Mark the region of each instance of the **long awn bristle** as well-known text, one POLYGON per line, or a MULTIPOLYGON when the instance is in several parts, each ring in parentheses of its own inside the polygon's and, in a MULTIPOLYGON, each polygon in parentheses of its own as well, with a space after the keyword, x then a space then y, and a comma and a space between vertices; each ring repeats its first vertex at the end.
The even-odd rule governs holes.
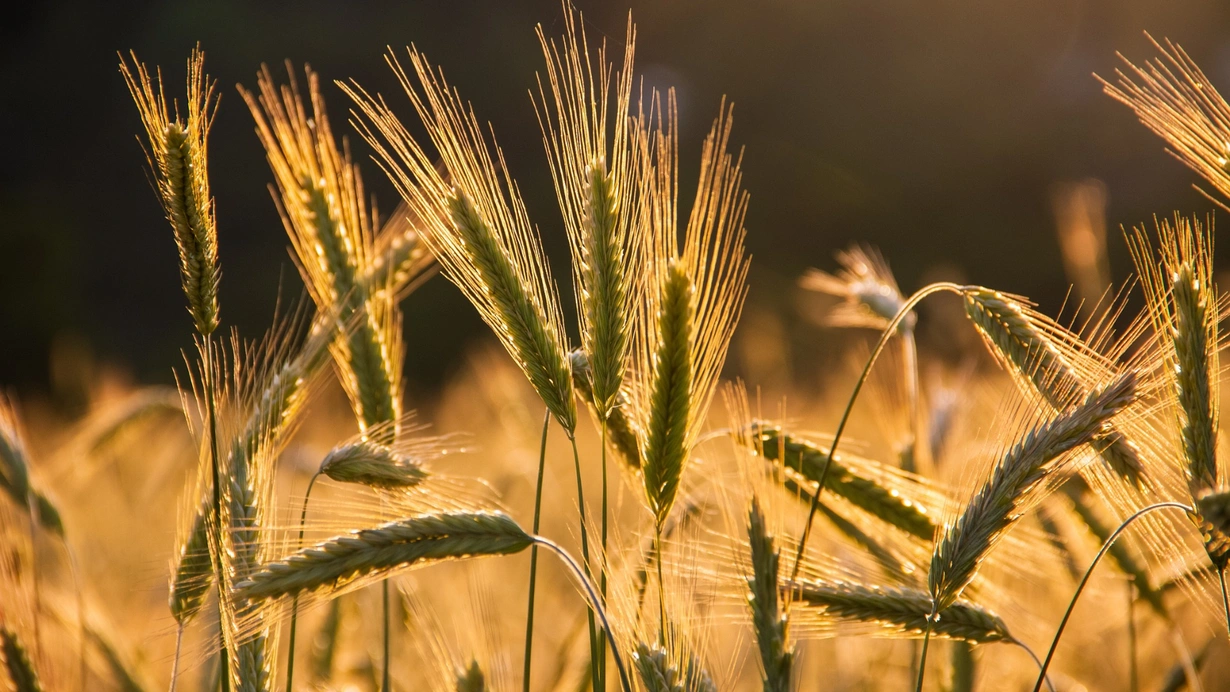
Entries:
POLYGON ((942 611, 956 600, 974 577, 987 554, 1020 518, 1024 509, 1040 499, 1041 487, 1062 481, 1072 469, 1063 463, 1066 453, 1091 441, 1097 433, 1103 431, 1107 421, 1135 399, 1137 378, 1132 371, 1089 393, 1081 404, 1031 429, 1004 454, 954 523, 947 525, 937 539, 928 576, 929 586, 937 611, 942 611))
POLYGON ((375 528, 359 530, 300 550, 282 559, 267 563, 236 587, 238 595, 253 600, 277 598, 302 592, 337 588, 357 578, 372 574, 382 577, 396 569, 442 560, 517 553, 530 546, 533 541, 512 519, 499 512, 456 512, 421 515, 387 523, 375 528))

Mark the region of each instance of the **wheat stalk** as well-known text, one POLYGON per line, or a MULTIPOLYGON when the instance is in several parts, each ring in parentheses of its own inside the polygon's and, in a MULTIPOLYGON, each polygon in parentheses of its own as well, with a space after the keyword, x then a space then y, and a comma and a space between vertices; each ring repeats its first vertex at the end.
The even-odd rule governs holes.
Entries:
POLYGON ((214 201, 210 194, 207 166, 206 145, 217 103, 211 83, 203 70, 203 55, 198 46, 188 59, 188 91, 184 119, 180 118, 177 105, 175 120, 170 120, 160 71, 157 76, 156 87, 145 66, 132 55, 133 68, 121 57, 120 70, 139 111, 148 139, 147 154, 161 204, 172 227, 179 253, 182 284, 198 332, 203 335, 211 334, 219 324, 217 294, 219 279, 218 256, 214 201))
POLYGON ((955 601, 973 578, 987 554, 1017 522, 1028 507, 1039 500, 1043 486, 1053 486, 1064 479, 1071 469, 1062 459, 1066 453, 1091 441, 1109 419, 1132 402, 1135 397, 1137 378, 1134 372, 1127 372, 1101 388, 1093 390, 1081 404, 1060 415, 1032 428, 1003 455, 981 487, 972 497, 955 522, 945 527, 936 542, 928 575, 929 588, 937 612, 942 611, 955 601))
MULTIPOLYGON (((802 610, 801 617, 811 608, 818 610, 818 614, 840 622, 873 624, 881 627, 884 634, 917 637, 922 635, 933 612, 933 602, 931 594, 923 590, 865 585, 846 581, 825 581, 803 580, 794 584, 792 589, 802 610)), ((1011 637, 1005 624, 998 616, 972 603, 955 600, 939 611, 939 617, 932 619, 932 635, 976 644, 1009 641, 1011 637)))
POLYGON ((256 601, 282 597, 306 591, 335 590, 356 579, 368 575, 382 578, 396 569, 449 559, 517 553, 530 546, 533 541, 512 519, 499 512, 456 512, 421 515, 386 523, 374 528, 355 531, 300 550, 279 560, 264 564, 244 581, 236 585, 236 595, 256 601))

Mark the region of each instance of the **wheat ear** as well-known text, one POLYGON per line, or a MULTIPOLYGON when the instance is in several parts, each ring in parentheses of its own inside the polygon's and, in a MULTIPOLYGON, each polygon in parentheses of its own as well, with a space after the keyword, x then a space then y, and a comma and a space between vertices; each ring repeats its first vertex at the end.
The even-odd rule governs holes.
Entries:
POLYGON ((133 67, 121 58, 120 70, 139 111, 148 139, 147 152, 156 190, 165 213, 172 226, 179 253, 182 284, 197 331, 204 336, 212 333, 219 324, 217 294, 219 279, 217 233, 207 171, 206 144, 217 102, 211 83, 203 70, 203 55, 198 46, 188 60, 188 92, 184 117, 182 121, 177 107, 174 121, 169 115, 160 73, 152 81, 145 66, 132 55, 133 67))
POLYGON ((1161 56, 1138 67, 1120 55, 1126 66, 1126 71, 1116 70, 1117 84, 1101 80, 1108 95, 1132 109, 1142 123, 1170 145, 1170 153, 1210 183, 1226 198, 1230 198, 1230 173, 1227 169, 1227 159, 1230 153, 1230 106, 1185 51, 1167 39, 1160 43, 1148 37, 1161 56))
POLYGON ((941 612, 957 599, 976 574, 987 554, 1015 524, 1029 506, 1041 499, 1041 488, 1063 481, 1071 470, 1062 457, 1068 452, 1091 441, 1109 419, 1134 400, 1137 380, 1134 372, 1127 372, 1101 388, 1093 390, 1080 405, 1031 429, 1004 454, 954 523, 946 526, 937 539, 928 575, 929 587, 937 612, 941 612))
MULTIPOLYGON (((1053 335, 1064 335, 1062 328, 1041 318, 1020 301, 1000 292, 978 287, 969 287, 963 293, 966 313, 998 359, 1017 379, 1027 382, 1057 413, 1070 405, 1073 393, 1084 393, 1085 377, 1062 351, 1053 335)), ((1143 467, 1136 445, 1112 426, 1097 435, 1092 444, 1113 471, 1134 486, 1140 487, 1143 482, 1143 467)))
POLYGON ((368 440, 362 440, 342 445, 331 450, 322 462, 319 472, 336 481, 360 484, 384 490, 404 489, 416 486, 428 478, 428 473, 419 460, 399 453, 389 446, 368 440))
POLYGON ((456 678, 456 692, 485 692, 486 688, 485 676, 476 660, 472 660, 466 669, 459 672, 456 678))
POLYGON ((444 560, 489 555, 514 554, 530 546, 533 541, 512 519, 499 512, 456 512, 415 516, 333 538, 262 566, 236 587, 238 595, 253 600, 264 600, 291 595, 306 591, 335 590, 356 579, 368 575, 383 578, 396 569, 444 560))
POLYGON ((3 659, 8 678, 15 692, 42 692, 43 688, 30 656, 26 648, 18 637, 16 633, 6 627, 0 627, 0 655, 3 659))
POLYGON ((923 501, 906 496, 900 489, 886 487, 854 463, 847 464, 840 454, 830 459, 828 451, 801 438, 784 433, 781 429, 755 422, 750 429, 752 436, 739 436, 755 446, 765 459, 775 462, 797 473, 812 484, 818 482, 827 463, 830 470, 824 478, 825 489, 840 496, 869 514, 910 534, 929 541, 934 537, 936 525, 923 501))
POLYGON ((779 579, 779 567, 780 551, 775 547, 773 536, 768 533, 763 512, 757 499, 753 497, 748 517, 748 534, 752 573, 748 581, 752 618, 764 673, 763 686, 764 692, 790 692, 794 651, 789 638, 788 604, 784 608, 780 602, 779 579))
POLYGON ((36 520, 40 526, 63 538, 64 534, 63 520, 55 504, 43 493, 33 486, 30 476, 30 461, 14 405, 5 396, 0 396, 0 490, 7 494, 15 505, 29 512, 32 520, 36 520))
MULTIPOLYGON (((842 622, 873 624, 882 627, 883 634, 894 635, 921 636, 933 611, 932 597, 927 591, 904 588, 872 586, 843 581, 822 581, 802 580, 792 587, 800 608, 818 608, 822 616, 842 622)), ((989 643, 1006 641, 1012 639, 1005 624, 998 616, 972 603, 954 600, 941 610, 931 625, 933 636, 974 643, 989 643)))
POLYGON ((694 658, 685 654, 681 655, 686 662, 681 666, 672 662, 672 657, 664 648, 639 643, 633 657, 633 663, 645 687, 648 692, 716 692, 717 688, 709 676, 694 658))

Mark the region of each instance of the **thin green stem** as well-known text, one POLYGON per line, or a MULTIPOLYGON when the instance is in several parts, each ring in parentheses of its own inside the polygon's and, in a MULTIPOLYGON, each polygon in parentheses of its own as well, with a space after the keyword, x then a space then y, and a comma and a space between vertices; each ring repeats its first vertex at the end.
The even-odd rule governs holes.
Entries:
MULTIPOLYGON (((1017 646, 1026 652, 1040 670, 1042 669, 1042 663, 1039 659, 1034 651, 1030 647, 1016 639, 1010 638, 1007 642, 1017 646)), ((1049 692, 1056 692, 1055 688, 1049 677, 1045 676, 1045 682, 1048 688, 1049 692)))
MULTIPOLYGON (((600 592, 604 606, 607 601, 609 564, 608 559, 608 527, 609 515, 608 492, 608 475, 606 442, 607 434, 607 422, 604 417, 601 426, 601 461, 602 483, 602 513, 601 536, 602 549, 600 565, 600 592)), ((605 632, 599 632, 599 640, 598 644, 599 656, 597 663, 599 672, 597 692, 606 692, 606 648, 607 644, 605 632)))
MULTIPOLYGON (((527 618, 523 672, 523 692, 529 692, 530 688, 532 663, 534 616, 538 551, 538 545, 531 546, 531 561, 528 594, 527 618)), ((540 447, 540 456, 537 475, 533 525, 533 533, 537 535, 540 527, 541 507, 547 436, 551 415, 549 408, 544 415, 540 447)))
POLYGON ((1128 647, 1129 665, 1129 692, 1138 692, 1137 649, 1134 612, 1133 608, 1135 597, 1135 585, 1134 580, 1130 575, 1127 581, 1128 586, 1127 593, 1128 598, 1127 603, 1128 647))
MULTIPOLYGON (((286 688, 287 692, 293 692, 293 687, 297 622, 297 612, 299 595, 297 592, 292 601, 292 614, 290 620, 288 650, 287 675, 287 683, 286 688)), ((312 475, 307 486, 301 513, 298 542, 299 547, 303 544, 306 516, 310 495, 316 481, 320 475, 318 471, 312 475)))
POLYGON ((205 334, 205 361, 202 366, 205 386, 205 400, 209 431, 209 439, 213 477, 214 555, 213 563, 218 593, 220 664, 220 685, 223 692, 230 692, 231 683, 230 679, 229 656, 226 641, 226 624, 224 620, 226 577, 222 559, 223 537, 221 498, 222 472, 217 437, 217 427, 215 399, 215 375, 213 371, 212 334, 205 334))
POLYGON ((175 692, 176 688, 184 629, 183 623, 178 623, 176 637, 175 653, 173 663, 169 688, 169 692, 175 692))
MULTIPOLYGON (((583 562, 587 577, 592 578, 590 555, 588 547, 588 535, 584 494, 578 448, 574 435, 569 433, 572 446, 577 487, 577 498, 579 515, 580 535, 583 562)), ((589 637, 591 665, 591 679, 595 692, 598 692, 598 671, 595 662, 598 656, 597 631, 592 609, 588 615, 589 637)))
POLYGON ((899 324, 921 300, 934 293, 944 291, 963 292, 963 286, 947 282, 940 282, 926 286, 910 297, 884 329, 864 368, 857 381, 835 432, 831 446, 818 479, 817 491, 813 494, 803 534, 798 547, 795 561, 791 572, 790 583, 797 583, 797 578, 813 522, 831 465, 855 402, 876 361, 899 324))
POLYGON ((389 610, 389 583, 387 578, 382 583, 383 619, 383 667, 382 692, 389 692, 390 688, 390 633, 389 610))
POLYGON ((611 642, 611 654, 620 678, 622 692, 632 692, 630 681, 612 629, 609 620, 590 579, 572 557, 561 547, 548 539, 535 535, 533 539, 535 543, 551 550, 568 566, 584 590, 588 600, 591 613, 596 613, 598 619, 611 642))
POLYGON ((666 627, 667 623, 665 605, 665 590, 662 566, 662 545, 661 524, 656 525, 655 540, 656 565, 659 584, 659 608, 660 612, 659 631, 659 643, 664 649, 666 645, 666 627))
POLYGON ((1135 520, 1153 511, 1166 508, 1172 508, 1181 509, 1190 513, 1194 512, 1193 508, 1178 502, 1160 502, 1139 510, 1124 521, 1109 537, 1095 557, 1079 583, 1075 592, 1061 621, 1050 648, 1040 668, 1039 675, 1032 692, 1039 692, 1045 678, 1047 671, 1057 649, 1058 644, 1068 621, 1082 592, 1101 558, 1106 554, 1117 539, 1135 520))
POLYGON ((936 617, 938 604, 934 604, 932 612, 928 617, 920 654, 916 682, 915 692, 922 692, 925 674, 925 669, 931 635, 934 621, 936 617))
POLYGON ((1230 594, 1227 590, 1227 581, 1224 568, 1218 571, 1219 578, 1223 600, 1223 604, 1228 633, 1230 633, 1230 594))

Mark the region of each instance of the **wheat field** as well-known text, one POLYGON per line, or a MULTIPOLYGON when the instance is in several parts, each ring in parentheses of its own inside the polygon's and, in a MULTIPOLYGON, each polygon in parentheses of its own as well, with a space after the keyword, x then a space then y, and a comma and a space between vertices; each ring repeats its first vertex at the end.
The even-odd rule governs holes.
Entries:
MULTIPOLYGON (((169 224, 189 320, 176 387, 104 382, 77 420, 56 421, 9 395, 0 400, 0 681, 10 690, 648 690, 1215 690, 1229 687, 1230 468, 1220 423, 1220 319, 1230 308, 1215 284, 1214 218, 1158 210, 1154 220, 1123 229, 1135 276, 1110 283, 1105 228, 1090 221, 1106 191, 1093 184, 1066 189, 1055 201, 1072 300, 1054 316, 999 288, 944 280, 903 292, 888 265, 895 249, 854 243, 796 279, 844 356, 779 397, 754 380, 722 377, 730 354, 771 365, 782 349, 771 323, 743 315, 751 277, 742 151, 733 104, 724 100, 708 115, 638 73, 632 17, 621 40, 594 35, 568 3, 561 22, 537 29, 542 56, 529 104, 540 130, 505 133, 478 95, 455 90, 442 67, 412 45, 385 52, 399 92, 381 94, 352 79, 328 84, 306 65, 263 66, 226 106, 248 111, 304 295, 281 297, 265 334, 241 334, 226 322, 227 226, 217 213, 208 143, 220 96, 200 47, 188 54, 185 71, 118 56, 155 198, 169 224), (491 331, 434 402, 408 395, 404 308, 426 281, 452 283, 491 331), (571 276, 556 274, 497 136, 540 138, 569 253, 571 276), (389 178, 401 204, 381 212, 364 187, 364 176, 389 178), (680 118, 713 117, 703 141, 680 141, 680 118), (956 343, 974 343, 979 356, 956 366, 936 355, 956 343), (929 319, 948 343, 916 337, 929 319)), ((1220 207, 1230 203, 1230 106, 1182 47, 1162 38, 1148 59, 1099 77, 1107 98, 1122 103, 1191 171, 1201 192, 1220 207)))

